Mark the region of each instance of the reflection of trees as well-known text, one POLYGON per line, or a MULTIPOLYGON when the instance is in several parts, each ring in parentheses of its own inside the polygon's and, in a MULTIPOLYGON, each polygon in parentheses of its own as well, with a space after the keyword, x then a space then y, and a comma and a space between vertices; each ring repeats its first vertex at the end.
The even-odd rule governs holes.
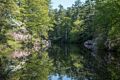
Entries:
POLYGON ((1 54, 0 61, 0 80, 47 80, 49 77, 49 80, 50 80, 52 75, 59 75, 59 80, 62 80, 65 74, 68 77, 70 77, 76 80, 86 80, 84 79, 93 80, 119 80, 120 78, 120 54, 116 53, 112 53, 103 51, 102 50, 95 53, 94 52, 94 57, 92 52, 92 55, 91 52, 83 48, 72 45, 66 45, 60 46, 54 45, 49 51, 49 55, 48 57, 48 52, 43 50, 39 54, 37 53, 30 54, 26 59, 25 63, 22 68, 17 70, 18 71, 13 71, 10 68, 11 65, 15 66, 19 65, 22 61, 25 61, 21 58, 22 59, 12 59, 5 57, 2 55, 1 54), (50 77, 49 75, 50 73, 50 77), (51 60, 52 59, 54 60, 51 60))
POLYGON ((54 63, 55 69, 53 73, 53 75, 57 73, 59 76, 66 75, 69 77, 71 77, 77 79, 84 79, 86 75, 86 79, 87 77, 87 75, 93 75, 87 71, 84 67, 85 62, 83 54, 84 54, 88 51, 81 49, 79 49, 79 48, 72 45, 73 46, 68 45, 70 46, 65 46, 65 45, 61 47, 60 47, 56 45, 57 46, 53 46, 51 50, 49 51, 49 55, 53 60, 54 58, 54 63))
POLYGON ((119 53, 112 53, 106 52, 102 50, 100 50, 96 52, 94 58, 92 55, 86 56, 84 56, 86 64, 85 68, 86 66, 87 70, 88 68, 90 72, 94 74, 94 75, 93 79, 96 80, 119 80, 120 79, 119 74, 120 76, 120 66, 119 64, 119 68, 118 65, 120 61, 119 62, 120 56, 116 55, 118 56, 114 56, 119 53), (118 68, 116 68, 117 66, 118 68))
POLYGON ((8 77, 8 71, 6 71, 6 69, 8 65, 9 60, 5 57, 0 57, 0 80, 6 80, 8 77))
POLYGON ((11 80, 15 80, 13 79, 18 80, 16 79, 21 80, 47 80, 48 78, 49 72, 51 71, 52 67, 52 63, 47 54, 47 52, 43 52, 41 55, 41 58, 39 58, 38 54, 35 53, 30 56, 29 55, 29 60, 26 62, 25 67, 21 70, 20 70, 15 73, 13 73, 15 74, 11 76, 13 76, 11 80), (17 79, 14 78, 17 76, 17 79))
POLYGON ((60 78, 60 80, 65 76, 62 75, 68 75, 66 76, 71 77, 75 79, 76 80, 86 80, 84 79, 93 80, 118 80, 120 79, 119 74, 120 76, 120 60, 119 62, 120 58, 120 54, 119 56, 118 53, 110 53, 103 51, 102 50, 95 53, 92 53, 91 55, 91 52, 83 48, 79 48, 72 45, 73 46, 59 46, 55 45, 55 47, 54 45, 50 51, 49 49, 49 55, 53 60, 54 58, 53 63, 54 61, 55 70, 53 71, 53 75, 57 75, 58 74, 60 78), (94 56, 92 55, 94 54, 94 56))

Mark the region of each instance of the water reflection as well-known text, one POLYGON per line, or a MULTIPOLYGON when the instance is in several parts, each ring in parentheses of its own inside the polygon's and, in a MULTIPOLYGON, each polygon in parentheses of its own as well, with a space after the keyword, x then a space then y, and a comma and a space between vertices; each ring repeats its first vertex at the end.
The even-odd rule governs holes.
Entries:
POLYGON ((120 80, 120 76, 119 78, 120 72, 120 63, 119 58, 120 60, 120 55, 119 53, 107 52, 101 50, 95 51, 97 52, 92 52, 88 50, 83 47, 74 45, 55 45, 51 47, 53 48, 49 50, 49 55, 53 60, 54 66, 55 68, 53 72, 52 71, 52 75, 49 80, 81 80, 120 80), (64 79, 67 75, 68 79, 64 79), (58 78, 60 79, 57 79, 58 78))
POLYGON ((61 75, 61 76, 57 74, 55 75, 53 75, 49 76, 49 80, 71 80, 71 78, 66 75, 61 75))
MULTIPOLYGON (((71 80, 80 80, 78 79, 84 80, 88 78, 89 79, 90 77, 88 76, 92 76, 91 72, 89 72, 85 67, 84 69, 85 63, 85 58, 84 60, 85 55, 84 57, 85 53, 87 56, 90 51, 87 50, 82 47, 75 45, 58 45, 60 46, 55 45, 51 47, 53 48, 51 50, 50 48, 49 54, 50 58, 55 59, 53 60, 54 66, 55 68, 53 72, 53 76, 57 75, 58 73, 59 79, 57 80, 64 80, 64 79, 64 77, 67 76, 71 80), (65 76, 62 76, 64 75, 65 75, 65 76)), ((55 79, 51 79, 49 80, 53 80, 55 79)), ((66 80, 70 80, 66 79, 65 79, 66 80)))
MULTIPOLYGON (((48 78, 48 76, 53 67, 52 66, 52 60, 49 58, 48 53, 47 51, 41 51, 38 53, 34 52, 34 53, 27 55, 29 56, 24 56, 27 58, 16 58, 12 59, 9 57, 2 56, 0 59, 0 80, 47 80, 48 78)), ((20 53, 23 52, 22 50, 20 53)))
POLYGON ((88 50, 82 46, 74 45, 52 45, 52 47, 48 49, 42 49, 38 52, 22 50, 13 51, 11 55, 16 55, 12 58, 1 54, 0 57, 0 80, 120 80, 120 55, 119 53, 107 52, 101 50, 94 52, 88 50), (18 56, 19 55, 21 55, 22 53, 22 57, 24 56, 26 58, 22 58, 18 56), (16 56, 17 55, 17 58, 16 56))

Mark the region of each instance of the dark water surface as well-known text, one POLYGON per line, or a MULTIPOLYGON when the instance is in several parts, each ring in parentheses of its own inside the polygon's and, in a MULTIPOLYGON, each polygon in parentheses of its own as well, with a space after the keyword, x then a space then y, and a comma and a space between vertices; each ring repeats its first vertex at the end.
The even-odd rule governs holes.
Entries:
POLYGON ((12 58, 4 55, 2 53, 0 56, 0 80, 120 80, 120 53, 106 52, 101 50, 94 52, 91 51, 81 46, 75 45, 53 45, 51 48, 42 50, 38 53, 30 51, 25 52, 26 50, 20 52, 20 50, 13 53, 12 55, 15 54, 12 58), (18 54, 21 56, 23 55, 23 57, 21 57, 16 58, 15 55, 16 55, 18 54))

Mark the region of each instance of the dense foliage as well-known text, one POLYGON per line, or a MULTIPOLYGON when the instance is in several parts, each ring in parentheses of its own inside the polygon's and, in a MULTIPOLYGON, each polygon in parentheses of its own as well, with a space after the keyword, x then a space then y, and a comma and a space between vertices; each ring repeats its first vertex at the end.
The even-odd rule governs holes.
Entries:
POLYGON ((79 0, 78 0, 72 5, 73 6, 66 9, 65 10, 61 4, 59 7, 59 9, 55 9, 51 12, 54 14, 54 31, 49 34, 51 38, 55 41, 67 42, 82 43, 88 40, 92 40, 101 48, 103 48, 103 46, 109 47, 109 49, 114 48, 115 48, 119 47, 120 39, 119 40, 120 36, 119 18, 120 20, 119 16, 120 8, 119 10, 120 2, 120 1, 116 0, 87 0, 85 1, 87 2, 83 3, 79 0), (105 46, 105 43, 109 43, 107 44, 105 46))
POLYGON ((81 79, 110 80, 119 80, 120 78, 119 76, 120 72, 119 68, 120 68, 119 62, 120 54, 119 56, 120 48, 120 0, 86 0, 85 3, 82 3, 81 0, 76 0, 74 4, 66 9, 60 4, 58 9, 53 9, 52 7, 51 0, 0 0, 0 80, 47 80, 48 78, 51 80, 54 74, 59 75, 61 80, 63 75, 67 75, 67 76, 77 80, 81 79), (60 43, 59 46, 52 44, 51 49, 47 49, 49 48, 51 40, 54 43, 60 43), (67 44, 63 45, 63 43, 75 44, 79 44, 78 48, 67 44), (87 50, 89 49, 84 49, 85 46, 93 51, 87 50), (103 73, 106 75, 103 77, 103 73), (104 51, 107 50, 107 52, 104 51))
MULTIPOLYGON (((6 48, 13 49, 17 49, 22 47, 26 47, 33 48, 33 45, 35 48, 40 47, 38 48, 42 47, 39 45, 46 44, 47 44, 47 41, 43 43, 42 42, 42 40, 44 40, 48 39, 48 33, 52 28, 52 22, 50 17, 49 16, 49 10, 50 0, 33 0, 35 1, 29 0, 8 0, 3 1, 1 0, 0 3, 0 36, 0 52, 3 51, 5 51, 6 48), (40 44, 37 42, 41 42, 40 44), (37 44, 37 47, 36 46, 37 44), (15 46, 17 47, 14 47, 15 46)), ((8 52, 8 49, 7 50, 8 52)))
POLYGON ((119 48, 120 38, 120 34, 119 19, 119 15, 120 9, 119 11, 120 2, 116 0, 110 0, 112 1, 106 0, 88 0, 84 3, 83 4, 80 0, 76 0, 74 4, 66 9, 61 5, 59 5, 59 9, 52 9, 50 0, 37 0, 33 1, 29 0, 11 0, 7 1, 0 1, 0 14, 1 18, 0 23, 0 42, 3 43, 8 43, 8 45, 9 45, 11 41, 7 39, 12 39, 8 37, 10 32, 19 32, 19 31, 21 27, 27 29, 28 33, 32 35, 32 40, 30 41, 33 41, 39 38, 40 40, 43 39, 51 39, 52 41, 66 43, 83 43, 88 40, 91 40, 97 44, 97 46, 104 48, 103 46, 105 46, 109 49, 119 48))

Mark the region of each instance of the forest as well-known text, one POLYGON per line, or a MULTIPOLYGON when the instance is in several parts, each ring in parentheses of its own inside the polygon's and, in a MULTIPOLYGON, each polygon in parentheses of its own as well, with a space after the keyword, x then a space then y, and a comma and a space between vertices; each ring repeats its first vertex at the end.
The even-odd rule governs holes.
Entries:
MULTIPOLYGON (((58 68, 57 62, 55 64, 52 62, 57 61, 62 64, 63 64, 61 60, 58 59, 62 58, 66 59, 70 59, 69 60, 65 62, 67 67, 71 65, 68 61, 77 61, 79 62, 72 65, 78 69, 79 68, 81 69, 85 65, 80 65, 81 63, 78 58, 78 54, 72 54, 72 59, 70 54, 67 58, 64 58, 63 52, 68 53, 71 48, 69 49, 64 46, 64 45, 70 45, 69 47, 71 47, 71 45, 74 45, 80 46, 79 50, 83 50, 81 48, 81 46, 84 47, 88 50, 88 54, 91 50, 92 52, 103 51, 113 53, 115 52, 118 56, 120 52, 120 0, 86 0, 84 3, 80 0, 76 0, 70 8, 69 6, 66 10, 63 6, 64 5, 59 5, 59 9, 53 9, 51 0, 0 0, 0 80, 47 80, 47 76, 52 69, 53 65, 56 65, 58 68), (23 71, 20 70, 21 68, 16 68, 17 65, 24 65, 23 71), (66 48, 62 52, 60 48, 55 45, 57 45, 63 46, 66 48), (49 46, 52 50, 45 51, 49 46), (61 58, 56 59, 55 56, 53 55, 55 55, 61 58), (28 73, 30 70, 33 74, 28 73), (40 75, 44 75, 42 77, 38 76, 40 75), (49 57, 55 58, 54 60, 49 57), (60 53, 61 52, 61 55, 56 53, 60 53), (29 57, 28 59, 25 57, 29 57), (14 67, 10 67, 13 66, 14 64, 14 67), (18 72, 14 72, 17 71, 18 69, 18 72), (38 74, 35 73, 40 73, 38 74)), ((105 79, 106 78, 100 79, 100 76, 94 79, 95 80, 119 80, 120 78, 113 67, 112 63, 111 62, 111 67, 107 64, 113 77, 109 78, 105 79)), ((81 62, 89 65, 88 61, 90 61, 86 58, 87 52, 83 51, 84 53, 81 52, 87 62, 81 62)), ((87 79, 77 78, 75 80, 85 80, 87 79)), ((98 69, 98 66, 101 65, 99 62, 96 69, 98 69)), ((103 54, 105 58, 107 54, 103 54)), ((98 62, 95 62, 96 63, 91 65, 93 66, 98 62)), ((85 74, 89 76, 91 75, 89 74, 85 74)), ((118 65, 117 61, 115 64, 118 65)), ((72 74, 75 71, 73 70, 72 74)), ((88 80, 93 80, 93 78, 91 79, 88 80)), ((102 63, 102 58, 101 61, 102 63)), ((58 79, 61 80, 63 79, 58 79)))
POLYGON ((65 42, 66 43, 76 43, 81 44, 88 40, 92 40, 88 42, 91 44, 92 43, 94 47, 98 47, 96 48, 101 49, 115 50, 119 48, 120 40, 120 35, 119 18, 119 9, 120 1, 116 0, 86 0, 86 1, 83 5, 82 2, 79 0, 77 0, 72 6, 72 7, 67 8, 67 10, 62 7, 64 6, 60 5, 59 4, 59 9, 51 10, 51 12, 50 12, 53 19, 54 23, 53 31, 50 31, 49 37, 53 39, 52 40, 65 42))
POLYGON ((64 9, 62 5, 59 5, 59 9, 52 9, 51 2, 50 0, 45 1, 43 0, 34 0, 36 1, 28 0, 10 0, 6 1, 0 1, 0 18, 1 16, 0 25, 1 25, 0 30, 0 47, 3 52, 2 48, 5 49, 6 47, 10 48, 14 48, 14 46, 19 47, 20 47, 24 44, 25 45, 32 46, 35 42, 36 38, 38 41, 47 40, 51 40, 52 42, 61 43, 69 43, 82 44, 86 41, 96 47, 100 49, 116 50, 119 51, 120 37, 119 16, 119 10, 120 2, 117 0, 110 0, 112 1, 106 0, 90 0, 92 1, 87 0, 84 4, 79 0, 75 1, 75 2, 72 6, 67 8, 68 9, 64 9))

